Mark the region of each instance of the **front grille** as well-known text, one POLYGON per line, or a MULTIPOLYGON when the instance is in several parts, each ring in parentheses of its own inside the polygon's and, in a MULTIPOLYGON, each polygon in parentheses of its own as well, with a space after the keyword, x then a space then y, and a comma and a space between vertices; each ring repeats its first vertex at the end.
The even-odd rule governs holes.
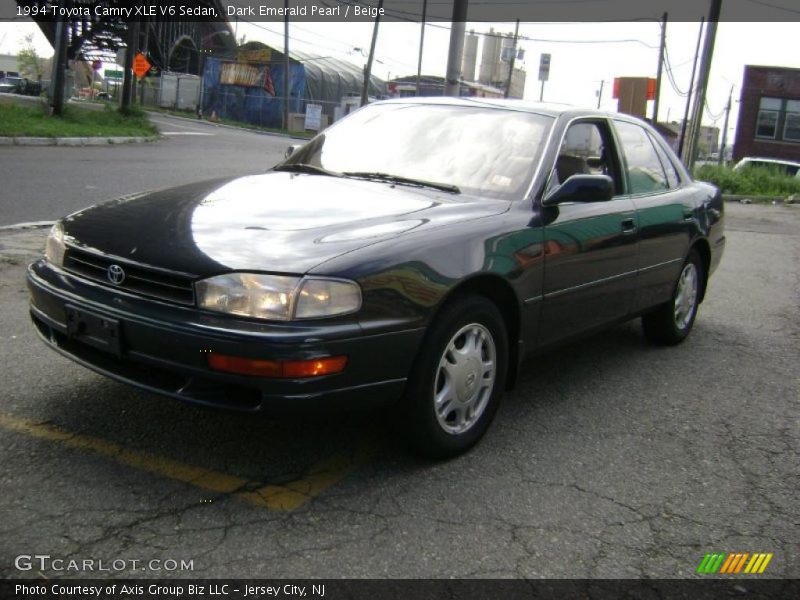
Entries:
POLYGON ((171 302, 187 305, 194 305, 194 291, 191 276, 154 268, 135 265, 122 261, 72 248, 68 248, 64 257, 63 267, 71 273, 114 288, 171 302), (108 278, 108 268, 112 265, 119 265, 124 269, 125 275, 124 281, 118 285, 111 283, 108 278))

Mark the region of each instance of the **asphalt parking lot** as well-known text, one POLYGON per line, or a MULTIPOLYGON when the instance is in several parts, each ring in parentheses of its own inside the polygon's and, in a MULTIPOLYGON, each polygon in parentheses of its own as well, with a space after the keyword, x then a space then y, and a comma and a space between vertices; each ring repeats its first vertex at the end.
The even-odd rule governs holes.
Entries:
POLYGON ((726 256, 712 281, 692 336, 682 346, 664 349, 647 345, 636 321, 528 361, 517 389, 507 395, 489 435, 471 453, 450 462, 426 462, 409 456, 388 428, 394 411, 309 418, 259 419, 186 406, 109 381, 51 352, 36 337, 27 315, 24 270, 43 244, 44 230, 0 232, 0 349, 2 353, 0 429, 0 577, 119 576, 156 577, 453 577, 668 578, 693 576, 706 552, 774 553, 764 577, 800 577, 800 461, 800 315, 800 208, 728 204, 726 256), (17 556, 37 554, 57 559, 102 561, 110 570, 61 571, 41 561, 22 571, 17 556))

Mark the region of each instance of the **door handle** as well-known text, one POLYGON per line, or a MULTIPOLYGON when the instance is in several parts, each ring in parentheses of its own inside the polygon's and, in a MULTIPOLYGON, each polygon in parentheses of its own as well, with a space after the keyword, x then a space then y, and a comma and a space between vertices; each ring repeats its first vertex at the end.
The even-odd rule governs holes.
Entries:
POLYGON ((622 219, 621 224, 622 232, 627 235, 632 234, 636 232, 636 228, 635 221, 633 218, 622 219))

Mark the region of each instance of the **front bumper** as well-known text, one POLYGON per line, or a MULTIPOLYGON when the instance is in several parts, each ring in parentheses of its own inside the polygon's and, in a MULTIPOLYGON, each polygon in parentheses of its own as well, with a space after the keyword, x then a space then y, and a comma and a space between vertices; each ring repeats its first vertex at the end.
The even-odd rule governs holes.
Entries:
POLYGON ((27 276, 31 317, 42 339, 53 349, 96 372, 149 391, 194 403, 249 412, 264 410, 277 411, 305 408, 342 408, 389 404, 400 398, 424 332, 422 327, 372 332, 353 318, 337 320, 279 324, 208 314, 193 308, 169 304, 129 294, 73 276, 41 260, 30 265, 27 276), (249 358, 276 360, 302 360, 331 356, 348 356, 347 366, 343 372, 333 375, 300 379, 272 379, 223 373, 209 369, 207 359, 209 352, 249 358), (66 322, 76 314, 85 314, 114 324, 114 344, 98 344, 92 336, 78 334, 66 322))

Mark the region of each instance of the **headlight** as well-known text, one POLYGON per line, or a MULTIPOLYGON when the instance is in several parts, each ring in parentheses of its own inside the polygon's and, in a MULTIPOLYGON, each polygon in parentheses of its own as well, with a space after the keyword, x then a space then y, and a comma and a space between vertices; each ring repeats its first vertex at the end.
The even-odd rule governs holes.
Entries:
POLYGON ((64 230, 61 221, 55 223, 51 229, 46 242, 45 251, 45 256, 48 261, 57 266, 62 266, 65 251, 64 236, 64 230))
POLYGON ((337 279, 309 278, 243 273, 232 273, 198 281, 195 285, 198 306, 209 310, 238 315, 271 320, 307 319, 333 316, 355 312, 360 308, 361 302, 360 288, 356 283, 337 279))

